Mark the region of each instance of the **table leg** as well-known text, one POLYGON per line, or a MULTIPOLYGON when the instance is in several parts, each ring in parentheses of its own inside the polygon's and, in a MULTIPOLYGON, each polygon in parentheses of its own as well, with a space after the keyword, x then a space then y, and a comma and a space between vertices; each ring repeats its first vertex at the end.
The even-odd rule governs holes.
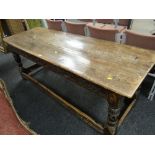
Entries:
POLYGON ((120 106, 121 96, 115 93, 110 92, 109 94, 108 92, 107 100, 109 105, 108 110, 108 116, 106 125, 105 132, 107 134, 116 134, 118 124, 118 120, 120 113, 120 106))
POLYGON ((18 65, 20 73, 22 73, 23 69, 23 65, 21 59, 22 58, 18 55, 19 54, 13 53, 14 58, 18 65))

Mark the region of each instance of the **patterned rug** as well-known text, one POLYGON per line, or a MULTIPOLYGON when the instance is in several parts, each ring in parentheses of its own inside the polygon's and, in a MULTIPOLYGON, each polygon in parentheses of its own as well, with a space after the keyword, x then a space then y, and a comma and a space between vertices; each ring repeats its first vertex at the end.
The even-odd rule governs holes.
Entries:
POLYGON ((1 79, 0 82, 0 135, 29 135, 36 134, 35 132, 30 129, 29 128, 25 122, 19 117, 14 107, 11 99, 8 93, 5 85, 3 81, 1 79))

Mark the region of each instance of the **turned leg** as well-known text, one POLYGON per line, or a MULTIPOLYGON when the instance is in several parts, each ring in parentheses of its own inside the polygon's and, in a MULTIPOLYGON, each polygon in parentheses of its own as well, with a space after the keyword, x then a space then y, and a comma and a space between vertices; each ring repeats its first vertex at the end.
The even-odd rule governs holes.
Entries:
POLYGON ((108 115, 107 122, 105 130, 105 133, 110 134, 116 134, 118 124, 118 120, 120 113, 120 104, 121 96, 115 93, 109 92, 107 98, 107 100, 109 105, 108 110, 108 115))

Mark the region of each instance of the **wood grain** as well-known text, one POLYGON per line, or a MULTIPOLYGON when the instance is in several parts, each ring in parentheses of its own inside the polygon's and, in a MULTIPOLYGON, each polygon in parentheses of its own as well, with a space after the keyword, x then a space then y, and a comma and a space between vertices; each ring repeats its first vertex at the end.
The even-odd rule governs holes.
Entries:
POLYGON ((68 33, 45 29, 46 28, 34 28, 34 29, 14 35, 10 37, 5 38, 4 41, 8 44, 23 51, 23 53, 29 54, 41 59, 58 67, 68 71, 75 74, 80 77, 98 85, 104 88, 126 97, 131 98, 134 94, 141 83, 155 63, 155 51, 147 50, 125 45, 121 45, 117 43, 92 38, 79 35, 68 34, 68 33))

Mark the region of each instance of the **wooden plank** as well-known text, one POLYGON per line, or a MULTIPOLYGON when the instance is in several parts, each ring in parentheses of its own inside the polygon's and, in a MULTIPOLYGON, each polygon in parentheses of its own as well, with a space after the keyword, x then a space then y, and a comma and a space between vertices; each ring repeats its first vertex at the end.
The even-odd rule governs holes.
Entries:
POLYGON ((125 45, 121 45, 117 43, 110 42, 83 36, 70 34, 42 28, 37 28, 3 39, 6 43, 14 47, 23 51, 23 53, 29 54, 44 61, 52 64, 60 68, 68 71, 91 82, 96 84, 104 88, 126 97, 131 98, 134 94, 141 83, 155 63, 155 55, 154 51, 142 49, 125 45))

